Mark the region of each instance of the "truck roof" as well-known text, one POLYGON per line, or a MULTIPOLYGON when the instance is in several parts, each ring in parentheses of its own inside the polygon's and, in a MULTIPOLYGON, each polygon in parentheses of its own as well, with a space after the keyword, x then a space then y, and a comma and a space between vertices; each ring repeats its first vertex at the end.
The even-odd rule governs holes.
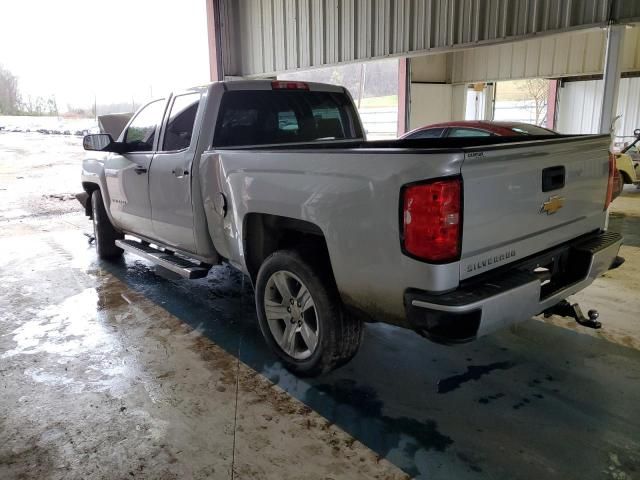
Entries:
MULTIPOLYGON (((211 82, 182 89, 178 89, 168 92, 174 96, 190 92, 197 92, 201 93, 221 83, 226 91, 238 91, 245 90, 249 91, 264 90, 303 90, 315 92, 323 92, 344 93, 349 94, 348 90, 344 87, 336 85, 316 82, 311 82, 291 80, 276 80, 254 79, 248 80, 245 79, 241 80, 230 80, 211 82)), ((163 97, 158 97, 151 100, 154 101, 163 97)))
POLYGON ((323 83, 289 80, 261 80, 231 80, 219 82, 224 85, 226 90, 269 90, 282 89, 301 90, 318 91, 343 93, 347 90, 341 86, 323 83))

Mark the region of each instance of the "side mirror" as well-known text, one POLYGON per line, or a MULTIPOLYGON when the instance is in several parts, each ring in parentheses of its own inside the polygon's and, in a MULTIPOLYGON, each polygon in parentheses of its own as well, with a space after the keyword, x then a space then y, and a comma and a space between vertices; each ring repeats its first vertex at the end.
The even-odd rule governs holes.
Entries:
POLYGON ((640 129, 635 129, 634 132, 633 131, 635 137, 640 137, 640 129))
POLYGON ((83 139, 83 149, 89 151, 99 151, 106 152, 123 153, 122 144, 114 141, 110 134, 104 133, 94 134, 85 135, 83 139))

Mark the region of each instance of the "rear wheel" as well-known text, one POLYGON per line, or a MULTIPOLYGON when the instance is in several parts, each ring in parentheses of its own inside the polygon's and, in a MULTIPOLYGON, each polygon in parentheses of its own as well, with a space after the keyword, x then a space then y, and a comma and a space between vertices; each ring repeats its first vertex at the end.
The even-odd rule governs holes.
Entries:
POLYGON ((115 245, 115 241, 124 238, 124 235, 116 230, 111 223, 106 211, 100 190, 95 190, 91 196, 92 216, 96 251, 99 257, 103 259, 111 259, 116 258, 122 255, 123 250, 115 245))
POLYGON ((267 343, 283 362, 287 368, 298 375, 311 376, 327 372, 349 361, 356 353, 361 342, 363 330, 362 322, 345 314, 340 298, 332 278, 320 268, 314 268, 295 251, 284 250, 276 252, 267 258, 262 265, 258 274, 256 284, 256 303, 260 327, 267 343))

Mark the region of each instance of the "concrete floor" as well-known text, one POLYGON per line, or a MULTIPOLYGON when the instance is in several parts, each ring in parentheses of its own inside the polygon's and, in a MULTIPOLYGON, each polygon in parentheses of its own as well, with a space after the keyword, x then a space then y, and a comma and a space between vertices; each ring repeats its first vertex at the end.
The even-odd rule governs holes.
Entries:
POLYGON ((196 281, 176 279, 131 256, 118 263, 100 262, 83 234, 91 227, 66 194, 77 190, 79 142, 46 138, 47 148, 58 148, 60 160, 38 155, 38 136, 0 136, 0 465, 0 479, 81 478, 210 478, 337 479, 366 478, 625 479, 640 478, 640 336, 638 288, 640 193, 631 189, 614 203, 611 227, 625 232, 627 263, 578 295, 586 308, 599 308, 605 326, 598 332, 575 327, 564 319, 534 319, 471 344, 453 348, 434 345, 411 332, 378 324, 367 326, 364 345, 352 363, 315 381, 290 376, 265 348, 257 327, 251 287, 241 275, 228 267, 215 268, 207 278, 196 281), (23 159, 31 168, 21 169, 23 159))

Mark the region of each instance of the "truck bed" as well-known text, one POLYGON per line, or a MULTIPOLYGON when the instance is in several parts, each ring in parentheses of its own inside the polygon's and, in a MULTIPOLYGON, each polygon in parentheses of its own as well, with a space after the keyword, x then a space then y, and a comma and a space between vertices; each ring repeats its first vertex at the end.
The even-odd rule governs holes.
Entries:
MULTIPOLYGON (((317 225, 326 239, 336 281, 347 302, 368 310, 378 310, 382 316, 404 318, 402 295, 406 287, 437 293, 456 289, 461 281, 528 257, 574 238, 604 228, 606 220, 605 202, 608 172, 608 135, 566 135, 554 137, 490 137, 427 139, 361 142, 345 141, 322 141, 300 144, 218 149, 204 153, 201 163, 201 175, 205 186, 204 199, 213 205, 218 186, 212 186, 209 194, 205 178, 222 178, 228 198, 243 199, 235 213, 237 220, 252 212, 290 217, 317 225), (401 252, 400 194, 404 185, 440 178, 461 177, 463 196, 461 254, 457 261, 433 265, 410 257, 401 252), (566 186, 543 193, 542 180, 544 168, 560 166, 566 171, 566 186), (566 199, 566 206, 552 216, 541 212, 542 205, 555 195, 566 199)), ((234 238, 243 238, 242 224, 232 218, 225 223, 234 238)), ((220 253, 225 257, 242 257, 238 245, 229 242, 220 253)), ((208 225, 221 223, 215 212, 209 211, 208 225)))
POLYGON ((506 144, 515 147, 520 145, 527 146, 540 141, 546 144, 563 143, 569 141, 579 141, 587 138, 609 138, 609 135, 560 135, 554 136, 544 135, 532 136, 508 136, 437 138, 414 139, 376 140, 375 141, 333 140, 309 142, 251 146, 238 146, 219 148, 219 150, 324 150, 356 150, 360 149, 389 150, 394 150, 394 153, 403 153, 398 150, 404 150, 408 153, 425 150, 436 150, 446 152, 474 148, 491 147, 500 148, 506 144))

